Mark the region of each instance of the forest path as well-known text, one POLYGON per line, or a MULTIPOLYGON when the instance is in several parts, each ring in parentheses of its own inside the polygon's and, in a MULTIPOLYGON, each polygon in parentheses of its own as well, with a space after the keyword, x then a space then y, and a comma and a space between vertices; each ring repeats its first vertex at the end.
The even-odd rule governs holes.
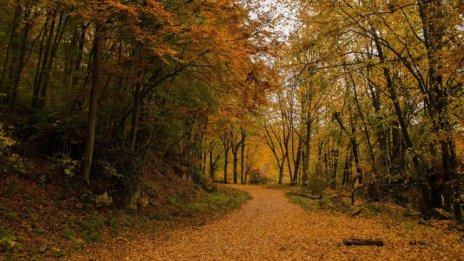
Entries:
MULTIPOLYGON (((430 231, 425 230, 421 233, 409 233, 401 234, 400 230, 395 229, 395 224, 388 224, 378 219, 356 218, 351 218, 344 215, 320 211, 313 212, 305 211, 300 207, 289 202, 282 191, 253 186, 232 186, 251 193, 252 199, 240 208, 213 222, 199 227, 190 227, 170 230, 163 234, 140 238, 121 245, 99 249, 97 253, 89 255, 84 253, 79 259, 86 260, 304 260, 399 260, 442 259, 440 252, 453 255, 462 253, 462 249, 455 249, 454 253, 441 249, 439 245, 430 246, 410 246, 409 241, 433 237, 430 231), (342 239, 353 236, 364 237, 382 237, 387 244, 382 247, 367 246, 363 247, 347 247, 342 244, 342 239)), ((442 235, 437 235, 441 240, 454 240, 442 235)))

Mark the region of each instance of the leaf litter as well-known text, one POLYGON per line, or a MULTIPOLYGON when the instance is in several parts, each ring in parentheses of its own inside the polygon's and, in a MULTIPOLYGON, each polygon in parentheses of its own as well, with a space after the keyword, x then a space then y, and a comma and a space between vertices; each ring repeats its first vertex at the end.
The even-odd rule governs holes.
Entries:
POLYGON ((354 217, 328 211, 305 211, 300 207, 289 202, 282 191, 253 186, 233 186, 251 193, 252 199, 240 208, 215 221, 199 226, 172 228, 149 235, 139 235, 133 239, 120 241, 97 249, 93 248, 70 257, 69 260, 461 260, 464 256, 464 241, 462 233, 437 226, 425 226, 412 222, 383 220, 379 217, 354 217), (345 246, 342 239, 351 237, 366 238, 382 238, 385 242, 384 246, 345 246))

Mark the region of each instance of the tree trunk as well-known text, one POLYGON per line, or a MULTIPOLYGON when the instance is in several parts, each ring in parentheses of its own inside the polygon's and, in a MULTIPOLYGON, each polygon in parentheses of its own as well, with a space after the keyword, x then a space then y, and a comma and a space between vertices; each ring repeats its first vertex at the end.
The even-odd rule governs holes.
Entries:
POLYGON ((229 152, 230 148, 228 144, 228 141, 225 141, 224 144, 224 176, 224 183, 228 183, 228 179, 227 175, 228 169, 228 160, 229 152))
MULTIPOLYGON (((383 69, 383 74, 386 82, 386 86, 390 96, 398 122, 400 126, 401 132, 406 145, 405 150, 414 148, 412 141, 410 137, 408 127, 404 118, 403 114, 394 83, 392 78, 391 73, 388 67, 384 66, 383 69)), ((430 208, 434 200, 432 199, 431 194, 429 183, 421 169, 420 163, 419 156, 413 151, 412 159, 418 179, 417 183, 418 187, 422 194, 422 202, 423 200, 422 212, 427 212, 430 208)), ((374 33, 374 41, 378 54, 380 60, 383 64, 386 60, 386 58, 381 44, 376 33, 374 33)))
POLYGON ((241 166, 241 174, 240 178, 241 180, 241 184, 244 184, 245 182, 245 149, 246 143, 245 145, 246 139, 246 133, 243 127, 241 129, 241 166))
MULTIPOLYGON (((18 48, 17 40, 19 36, 18 32, 22 10, 22 6, 20 0, 16 0, 16 4, 14 16, 12 22, 10 29, 11 30, 10 34, 10 38, 7 46, 3 68, 0 80, 0 92, 5 92, 5 95, 8 91, 8 86, 4 86, 7 75, 10 70, 11 72, 10 63, 10 52, 16 52, 15 48, 18 48)), ((13 63, 16 61, 12 61, 13 63)))
MULTIPOLYGON (((351 138, 350 138, 352 146, 352 150, 354 159, 357 176, 357 180, 358 180, 359 184, 363 184, 363 173, 360 165, 360 161, 359 154, 358 145, 356 139, 356 126, 353 118, 351 121, 350 119, 351 131, 351 138)), ((353 186, 354 184, 354 183, 356 180, 353 180, 353 186)))
POLYGON ((98 102, 100 94, 100 88, 101 58, 102 41, 101 41, 103 26, 97 22, 95 28, 94 40, 93 49, 93 58, 92 79, 89 100, 88 122, 87 127, 87 133, 85 143, 85 150, 81 169, 81 173, 83 177, 87 184, 90 184, 90 174, 92 165, 94 148, 95 142, 95 137, 97 117, 98 107, 98 102))
MULTIPOLYGON (((421 19, 424 35, 424 44, 427 51, 428 67, 428 83, 427 90, 424 94, 429 102, 427 111, 432 119, 433 130, 438 142, 432 141, 431 148, 433 153, 438 145, 441 151, 442 168, 441 173, 437 173, 437 183, 447 184, 447 188, 442 191, 438 197, 444 196, 446 201, 453 201, 455 218, 458 222, 462 221, 461 193, 462 185, 461 177, 457 170, 457 162, 455 142, 453 136, 454 128, 450 118, 449 106, 450 102, 448 83, 444 78, 441 68, 448 66, 444 62, 442 56, 443 51, 450 40, 445 37, 450 26, 444 22, 446 17, 445 9, 443 6, 443 1, 433 0, 418 0, 418 6, 419 14, 421 19), (445 192, 449 189, 449 193, 445 192), (442 135, 446 133, 449 135, 442 135)), ((438 201, 437 195, 432 195, 432 202, 438 201)), ((431 187, 437 184, 430 184, 431 187)))
POLYGON ((310 162, 310 153, 311 145, 310 147, 311 135, 312 121, 308 118, 311 116, 307 116, 305 130, 306 130, 305 135, 304 145, 303 166, 302 183, 303 187, 308 185, 308 181, 310 168, 309 164, 310 162))
MULTIPOLYGON (((39 57, 39 62, 41 59, 41 64, 37 67, 36 78, 34 85, 32 97, 32 107, 39 107, 40 94, 42 91, 43 82, 45 77, 45 71, 47 66, 49 62, 52 42, 54 30, 55 30, 56 16, 56 11, 53 9, 52 13, 47 16, 46 22, 44 26, 44 36, 43 40, 47 39, 46 40, 43 57, 39 57), (50 26, 48 29, 48 22, 51 18, 50 26)), ((43 45, 43 41, 41 42, 41 49, 43 45)))
POLYGON ((64 12, 61 12, 56 30, 54 33, 54 35, 50 52, 50 57, 47 65, 45 69, 43 82, 41 88, 39 95, 38 103, 38 107, 42 109, 45 105, 49 82, 50 76, 54 61, 56 57, 58 50, 68 19, 65 17, 64 12))
POLYGON ((140 106, 139 101, 140 83, 136 83, 136 87, 134 91, 133 100, 133 108, 134 108, 132 113, 131 120, 130 139, 129 138, 130 144, 129 148, 133 153, 135 150, 136 143, 138 131, 139 121, 139 108, 140 106))
POLYGON ((351 148, 351 145, 349 145, 346 151, 345 161, 344 165, 343 174, 343 178, 342 185, 345 186, 350 184, 351 183, 352 167, 352 160, 353 156, 351 148))
POLYGON ((238 151, 236 150, 232 150, 233 158, 233 183, 236 184, 238 183, 238 169, 237 171, 238 165, 238 151))
POLYGON ((337 185, 336 179, 337 179, 338 162, 339 160, 339 150, 337 145, 336 149, 333 150, 333 158, 332 175, 332 180, 331 185, 332 189, 336 189, 337 185))
POLYGON ((210 178, 213 182, 215 178, 215 165, 213 159, 214 147, 212 146, 210 146, 209 153, 209 166, 210 178))
POLYGON ((278 184, 281 185, 283 184, 284 169, 285 163, 285 159, 286 158, 282 159, 282 161, 279 165, 279 169, 278 184))
MULTIPOLYGON (((10 125, 13 120, 14 116, 17 99, 19 84, 20 86, 21 75, 25 65, 25 62, 27 43, 30 31, 32 27, 32 23, 26 23, 22 31, 22 35, 16 32, 12 32, 13 36, 12 49, 13 53, 12 57, 12 61, 10 69, 10 73, 8 88, 6 92, 8 95, 8 107, 5 116, 4 115, 3 128, 8 131, 10 125)), ((29 4, 26 4, 24 11, 24 20, 29 19, 30 13, 29 4)), ((23 9, 19 0, 17 3, 17 12, 21 13, 23 9)))
POLYGON ((298 142, 297 152, 297 156, 295 161, 294 164, 294 180, 291 182, 295 184, 298 183, 300 168, 301 164, 301 160, 303 152, 303 140, 300 138, 298 142))

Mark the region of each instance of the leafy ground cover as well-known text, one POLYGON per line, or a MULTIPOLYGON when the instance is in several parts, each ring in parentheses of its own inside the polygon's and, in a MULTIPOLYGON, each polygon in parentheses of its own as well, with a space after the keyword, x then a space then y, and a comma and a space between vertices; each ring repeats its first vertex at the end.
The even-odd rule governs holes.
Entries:
POLYGON ((150 233, 165 227, 199 225, 212 218, 218 217, 239 206, 248 199, 249 195, 245 192, 223 187, 215 187, 210 193, 197 189, 192 185, 174 176, 170 177, 171 181, 165 186, 171 190, 158 188, 158 196, 143 209, 131 211, 114 208, 96 208, 92 205, 85 204, 80 200, 73 197, 67 198, 62 198, 61 187, 47 186, 42 186, 32 181, 14 176, 8 176, 1 181, 0 190, 0 259, 11 260, 39 260, 51 258, 60 258, 89 247, 96 247, 107 242, 111 242, 118 238, 131 238, 134 234, 145 233, 150 233))
POLYGON ((209 220, 199 226, 175 226, 149 234, 137 235, 129 239, 125 238, 99 248, 87 249, 69 258, 69 260, 149 260, 459 260, 464 254, 462 232, 448 226, 444 223, 421 224, 411 219, 402 221, 393 219, 385 220, 377 216, 352 215, 331 210, 317 208, 305 210, 297 205, 291 203, 282 190, 272 190, 257 186, 236 186, 250 193, 252 198, 248 203, 219 219, 209 220), (354 236, 364 238, 382 238, 384 246, 345 246, 342 239, 354 236))

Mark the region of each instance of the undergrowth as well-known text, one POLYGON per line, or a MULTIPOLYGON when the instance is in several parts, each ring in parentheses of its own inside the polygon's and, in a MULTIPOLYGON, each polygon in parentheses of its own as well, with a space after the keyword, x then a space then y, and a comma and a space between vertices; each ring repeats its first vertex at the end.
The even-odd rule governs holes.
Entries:
MULTIPOLYGON (((59 223, 53 224, 52 229, 45 229, 36 223, 31 226, 32 231, 49 242, 54 242, 37 247, 31 247, 21 243, 21 238, 15 233, 14 228, 6 228, 0 227, 0 258, 16 260, 20 256, 31 259, 56 258, 66 256, 75 251, 80 251, 83 247, 98 243, 108 242, 117 236, 128 236, 140 233, 151 233, 158 229, 167 221, 174 220, 183 225, 201 225, 211 218, 217 217, 240 206, 249 199, 250 195, 246 192, 221 186, 216 186, 213 192, 203 192, 189 202, 186 202, 182 195, 170 195, 172 207, 167 211, 159 211, 157 215, 149 216, 139 213, 105 209, 95 210, 84 216, 77 216, 69 215, 59 223)), ((18 219, 16 214, 7 212, 5 215, 12 219, 18 219)), ((24 219, 23 223, 30 222, 24 219)))
POLYGON ((336 194, 324 193, 320 198, 308 197, 304 195, 299 195, 292 191, 285 194, 291 202, 309 211, 317 211, 322 210, 345 214, 354 217, 358 216, 365 217, 374 217, 379 216, 383 218, 398 220, 405 220, 412 217, 419 220, 419 213, 395 204, 388 202, 375 202, 360 200, 356 205, 352 205, 349 199, 336 194))
POLYGON ((226 211, 234 209, 240 206, 250 198, 249 193, 239 190, 222 187, 215 191, 204 195, 197 200, 191 203, 184 206, 183 209, 187 214, 191 214, 212 211, 226 211))
POLYGON ((302 196, 291 194, 293 193, 286 193, 287 196, 291 202, 300 206, 304 209, 312 211, 319 210, 327 210, 344 213, 350 213, 355 208, 348 203, 335 196, 323 196, 319 199, 313 199, 302 196))

